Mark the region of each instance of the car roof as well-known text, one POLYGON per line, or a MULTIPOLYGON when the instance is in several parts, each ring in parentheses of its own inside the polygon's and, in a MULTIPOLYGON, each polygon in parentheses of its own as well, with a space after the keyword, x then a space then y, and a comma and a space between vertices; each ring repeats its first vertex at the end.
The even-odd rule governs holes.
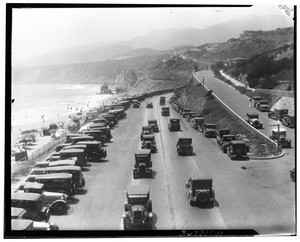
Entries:
POLYGON ((81 167, 77 166, 69 166, 65 165, 67 166, 58 166, 48 167, 46 168, 47 172, 49 170, 60 170, 58 171, 63 170, 71 170, 80 171, 81 169, 81 167))
MULTIPOLYGON (((282 128, 281 129, 280 127, 279 132, 286 132, 286 129, 282 128)), ((274 128, 276 129, 272 129, 272 132, 278 132, 278 128, 274 128)))
POLYGON ((181 119, 175 118, 170 118, 170 120, 179 120, 181 119))
POLYGON ((99 141, 94 141, 96 140, 92 141, 80 141, 75 144, 82 145, 97 144, 101 144, 101 142, 99 141))
POLYGON ((76 140, 85 139, 95 139, 91 136, 85 135, 86 136, 81 136, 77 137, 77 136, 75 137, 71 137, 72 140, 76 140))
POLYGON ((11 219, 11 230, 25 230, 34 223, 33 222, 32 220, 24 219, 11 219))
POLYGON ((147 185, 129 185, 127 189, 128 196, 129 195, 147 195, 150 191, 150 187, 147 185))
POLYGON ((150 135, 144 135, 141 137, 146 138, 154 138, 154 135, 148 134, 150 135))
POLYGON ((232 140, 231 143, 234 144, 245 144, 245 141, 241 140, 232 140))
POLYGON ((92 122, 97 121, 103 121, 101 120, 105 121, 107 120, 101 117, 99 118, 93 119, 92 122))
POLYGON ((16 193, 12 193, 11 195, 11 199, 14 200, 23 200, 38 201, 42 196, 41 194, 35 193, 28 193, 18 192, 16 193))
POLYGON ((235 135, 231 134, 225 134, 227 135, 223 135, 223 137, 235 137, 235 135))
POLYGON ((50 173, 52 174, 47 174, 39 175, 35 178, 38 179, 49 179, 47 178, 52 179, 67 178, 71 178, 72 176, 72 174, 66 173, 50 173))
POLYGON ((135 154, 138 155, 147 155, 151 154, 151 150, 149 149, 140 149, 136 150, 135 154))
MULTIPOLYGON (((106 126, 104 127, 105 126, 101 127, 100 126, 95 128, 97 128, 97 130, 110 130, 110 128, 106 126)), ((89 135, 89 137, 90 137, 90 136, 89 135)))
POLYGON ((196 171, 192 172, 192 173, 190 177, 192 180, 212 180, 212 176, 211 175, 198 172, 194 172, 196 171))
POLYGON ((206 125, 211 125, 216 126, 216 124, 214 123, 206 123, 206 125))
POLYGON ((74 166, 76 162, 75 160, 71 160, 67 159, 69 160, 61 160, 50 162, 48 166, 50 167, 59 166, 63 164, 64 166, 71 165, 69 166, 74 166))
POLYGON ((194 117, 195 120, 201 120, 199 119, 203 120, 205 118, 201 117, 194 117))
POLYGON ((247 115, 252 116, 258 116, 260 114, 256 113, 247 113, 247 115))
POLYGON ((60 153, 60 154, 64 153, 62 154, 69 153, 84 153, 84 150, 82 149, 69 149, 65 150, 61 150, 60 153))
MULTIPOLYGON (((83 134, 97 133, 103 133, 101 131, 97 129, 92 129, 94 130, 86 130, 82 131, 85 133, 83 134)), ((99 125, 99 127, 100 127, 100 126, 99 125)), ((103 125, 103 127, 104 127, 104 126, 103 125)), ((97 128, 98 128, 98 127, 97 126, 97 128)))
POLYGON ((178 138, 178 140, 192 140, 192 138, 188 137, 182 137, 178 138))
POLYGON ((83 136, 85 135, 83 134, 76 134, 73 133, 65 135, 69 137, 83 136))
POLYGON ((44 186, 44 184, 36 182, 26 182, 24 186, 24 190, 27 189, 42 189, 44 186))
POLYGON ((24 208, 12 207, 11 208, 11 215, 12 217, 19 216, 21 214, 27 213, 26 212, 26 210, 24 208))
POLYGON ((76 144, 64 147, 63 148, 62 150, 77 149, 84 149, 88 146, 87 145, 81 144, 76 143, 76 144))
POLYGON ((149 119, 148 122, 157 122, 157 119, 149 119))

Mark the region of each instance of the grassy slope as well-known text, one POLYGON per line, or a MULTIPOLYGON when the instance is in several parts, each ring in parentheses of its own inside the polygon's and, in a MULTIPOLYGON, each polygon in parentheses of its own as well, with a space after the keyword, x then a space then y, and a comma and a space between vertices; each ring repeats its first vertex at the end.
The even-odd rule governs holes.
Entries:
POLYGON ((219 104, 216 100, 212 99, 206 100, 206 92, 203 87, 199 84, 195 85, 191 83, 185 88, 184 88, 178 99, 181 104, 185 105, 190 106, 192 110, 198 112, 203 116, 206 123, 216 123, 217 129, 226 128, 230 129, 232 134, 241 134, 245 136, 245 140, 249 140, 248 143, 250 146, 250 151, 253 156, 265 156, 276 153, 275 152, 273 145, 264 138, 247 126, 219 104), (259 148, 260 144, 267 144, 267 150, 264 154, 260 153, 259 148))

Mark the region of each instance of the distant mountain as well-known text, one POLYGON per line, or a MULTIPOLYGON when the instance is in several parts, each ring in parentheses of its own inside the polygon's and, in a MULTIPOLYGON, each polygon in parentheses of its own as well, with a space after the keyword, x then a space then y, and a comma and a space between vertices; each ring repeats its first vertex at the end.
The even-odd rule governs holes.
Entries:
POLYGON ((126 58, 126 52, 135 49, 143 49, 145 50, 135 50, 138 52, 127 54, 129 56, 134 56, 149 55, 150 50, 145 49, 161 50, 172 50, 174 47, 188 44, 196 46, 202 45, 206 43, 219 42, 223 42, 231 38, 236 38, 245 30, 262 30, 264 31, 294 26, 291 20, 284 16, 276 15, 270 15, 262 16, 251 15, 233 19, 225 23, 215 25, 202 29, 197 28, 171 29, 154 30, 142 36, 136 37, 128 41, 100 42, 89 45, 74 46, 64 50, 57 50, 29 60, 21 64, 29 66, 41 65, 64 64, 93 62, 107 60, 113 58, 118 58, 122 53, 126 58))
POLYGON ((167 49, 172 49, 177 46, 189 44, 197 46, 202 44, 214 42, 223 42, 231 38, 236 38, 245 30, 261 30, 265 31, 280 28, 291 27, 292 25, 291 21, 286 16, 272 15, 261 16, 251 15, 233 19, 225 23, 215 25, 202 29, 195 28, 177 29, 165 29, 152 31, 142 36, 122 43, 134 49, 146 47, 160 50, 167 49))
POLYGON ((36 66, 51 65, 64 64, 83 63, 92 62, 103 61, 127 51, 132 49, 125 45, 117 44, 109 45, 93 45, 77 46, 63 50, 56 50, 34 58, 29 59, 29 60, 20 64, 27 66, 36 66))

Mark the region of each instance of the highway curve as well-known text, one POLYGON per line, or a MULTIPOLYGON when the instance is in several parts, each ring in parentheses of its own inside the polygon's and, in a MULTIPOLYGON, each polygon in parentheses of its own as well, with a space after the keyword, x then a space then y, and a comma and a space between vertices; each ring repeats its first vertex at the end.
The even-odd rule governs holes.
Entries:
MULTIPOLYGON (((182 132, 169 132, 167 127, 169 118, 161 116, 161 107, 156 96, 143 101, 140 108, 131 108, 127 110, 128 115, 126 119, 119 121, 118 126, 112 130, 113 140, 106 147, 108 155, 105 161, 91 163, 84 173, 86 180, 86 187, 81 193, 77 195, 69 215, 59 216, 51 216, 51 222, 57 223, 61 230, 122 230, 122 215, 124 210, 125 194, 126 189, 129 184, 148 184, 150 188, 150 196, 152 200, 155 217, 154 229, 160 230, 207 229, 254 229, 261 234, 278 233, 295 233, 294 203, 295 199, 294 183, 290 182, 289 177, 284 177, 276 164, 263 170, 265 174, 261 174, 261 164, 249 161, 232 161, 217 147, 215 139, 207 139, 199 132, 193 130, 190 126, 175 110, 170 107, 172 117, 181 117, 182 132), (134 151, 140 147, 140 134, 142 125, 147 123, 147 119, 157 119, 160 130, 155 136, 158 151, 152 155, 154 178, 134 180, 132 172, 134 161, 134 151), (189 176, 192 170, 198 170, 212 174, 216 200, 214 208, 205 208, 191 207, 188 203, 185 193, 185 181, 189 176), (194 156, 178 156, 176 150, 177 139, 182 136, 193 138, 194 156), (146 109, 146 103, 151 99, 154 105, 154 109, 146 109), (275 180, 279 173, 282 178, 275 180), (248 170, 241 168, 248 165, 248 170)), ((170 106, 168 101, 171 94, 167 94, 167 106, 170 106)))

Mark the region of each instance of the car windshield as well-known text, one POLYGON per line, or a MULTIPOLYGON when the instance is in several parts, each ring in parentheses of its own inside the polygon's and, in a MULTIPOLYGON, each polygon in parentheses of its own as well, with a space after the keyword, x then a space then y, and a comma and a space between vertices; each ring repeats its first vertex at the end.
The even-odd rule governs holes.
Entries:
POLYGON ((179 143, 182 145, 191 145, 192 141, 193 140, 187 139, 183 139, 179 140, 179 143))
POLYGON ((144 162, 148 160, 149 160, 149 155, 136 155, 136 161, 139 162, 144 162))
POLYGON ((207 123, 206 128, 211 129, 215 129, 216 127, 216 125, 212 124, 208 124, 207 123))
POLYGON ((179 124, 179 120, 170 120, 171 124, 179 124))
POLYGON ((149 137, 151 138, 145 137, 142 139, 145 141, 151 141, 151 143, 154 139, 154 137, 149 137))
POLYGON ((147 197, 129 197, 129 204, 135 205, 136 204, 146 204, 148 200, 147 197))
POLYGON ((144 127, 143 126, 142 131, 149 131, 150 132, 151 131, 151 127, 144 127))
POLYGON ((224 141, 228 141, 235 140, 235 136, 227 136, 229 137, 223 136, 223 139, 224 141))

